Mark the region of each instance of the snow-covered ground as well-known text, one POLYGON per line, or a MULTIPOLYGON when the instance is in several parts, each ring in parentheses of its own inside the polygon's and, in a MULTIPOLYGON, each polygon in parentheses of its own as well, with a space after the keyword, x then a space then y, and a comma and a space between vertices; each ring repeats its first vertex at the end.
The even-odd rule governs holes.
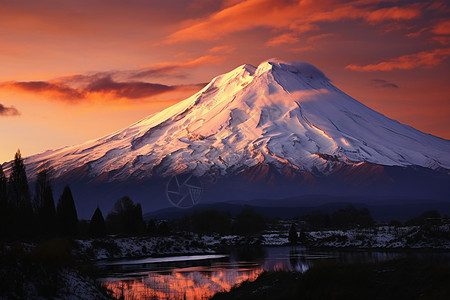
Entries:
POLYGON ((59 272, 59 278, 62 282, 61 287, 59 288, 57 296, 53 299, 79 300, 86 299, 111 299, 105 296, 105 293, 101 291, 98 283, 94 281, 94 279, 86 277, 78 272, 71 269, 64 269, 59 272))
MULTIPOLYGON (((278 230, 267 231, 262 234, 249 236, 227 235, 200 235, 187 233, 165 237, 118 237, 112 236, 100 239, 76 240, 72 253, 77 261, 97 260, 115 258, 132 258, 150 256, 170 256, 174 255, 213 254, 220 251, 223 247, 230 247, 244 245, 279 246, 289 244, 285 227, 278 230)), ((377 249, 450 249, 450 224, 443 225, 407 226, 402 227, 390 226, 379 226, 365 229, 331 230, 301 232, 302 236, 303 246, 314 247, 377 249)), ((91 279, 73 268, 61 267, 56 270, 58 280, 55 285, 54 299, 106 299, 106 293, 91 279)), ((38 286, 42 286, 40 279, 33 275, 28 275, 22 279, 22 289, 25 293, 21 297, 38 299, 43 291, 38 291, 38 286)), ((27 243, 23 248, 26 253, 31 252, 36 245, 27 243)), ((4 251, 8 252, 12 251, 11 245, 5 245, 4 251)), ((10 271, 2 270, 6 272, 21 270, 19 265, 16 269, 10 266, 10 271)), ((48 277, 50 273, 44 270, 42 274, 48 277)))
POLYGON ((177 255, 186 254, 202 254, 215 253, 215 249, 222 246, 245 245, 252 245, 275 246, 283 245, 288 243, 287 234, 274 232, 270 232, 260 235, 249 236, 229 235, 199 235, 195 234, 177 235, 166 237, 110 237, 99 239, 76 240, 76 246, 73 250, 73 254, 77 257, 97 260, 102 259, 130 257, 151 256, 177 255))
POLYGON ((99 239, 76 240, 77 247, 73 251, 74 256, 85 257, 88 259, 96 259, 119 258, 128 257, 155 256, 183 254, 214 253, 214 251, 210 248, 200 239, 178 236, 172 236, 168 237, 111 237, 99 239))
MULTIPOLYGON (((63 268, 59 268, 54 275, 54 285, 46 292, 50 294, 45 296, 46 293, 43 289, 45 288, 41 283, 42 278, 31 277, 30 279, 29 274, 22 274, 23 276, 19 283, 18 281, 16 287, 12 287, 10 291, 3 291, 0 295, 0 299, 34 299, 39 300, 44 299, 67 300, 86 300, 109 299, 114 299, 109 297, 103 287, 92 278, 86 276, 74 269, 63 268), (55 288, 54 292, 49 291, 55 288)), ((45 272, 40 275, 45 276, 44 280, 48 280, 47 276, 53 276, 45 272)))
MULTIPOLYGON (((254 245, 269 246, 280 246, 289 244, 287 233, 274 231, 270 231, 259 235, 246 236, 232 235, 196 235, 198 234, 164 237, 135 237, 125 238, 111 237, 100 239, 76 240, 78 246, 73 250, 73 254, 78 257, 82 257, 93 260, 115 258, 193 254, 209 254, 224 246, 254 245)), ((421 227, 417 226, 400 227, 390 226, 382 226, 365 229, 311 231, 305 233, 305 245, 310 247, 361 248, 383 248, 387 249, 416 248, 450 249, 450 224, 445 225, 421 227)))
POLYGON ((384 248, 388 249, 403 248, 417 248, 450 249, 450 224, 438 226, 409 226, 405 227, 383 226, 367 229, 334 230, 322 231, 315 231, 306 233, 306 238, 310 246, 321 247, 335 247, 340 248, 344 247, 357 248, 384 248))

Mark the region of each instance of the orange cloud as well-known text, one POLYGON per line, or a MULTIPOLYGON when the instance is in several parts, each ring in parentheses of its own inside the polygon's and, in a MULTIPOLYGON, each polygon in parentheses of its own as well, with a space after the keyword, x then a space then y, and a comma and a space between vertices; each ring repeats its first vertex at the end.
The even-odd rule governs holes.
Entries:
POLYGON ((449 20, 438 23, 432 30, 432 32, 438 35, 450 35, 450 20, 449 20))
POLYGON ((342 20, 352 20, 361 19, 370 24, 375 24, 386 21, 410 20, 419 17, 421 13, 420 9, 416 5, 412 5, 409 7, 395 7, 377 9, 375 6, 383 1, 374 1, 370 4, 357 1, 350 2, 348 5, 343 5, 338 1, 334 1, 333 5, 329 7, 321 7, 321 10, 314 12, 308 16, 307 16, 310 22, 334 22, 342 20))
POLYGON ((327 39, 325 38, 336 36, 336 34, 332 33, 323 33, 325 34, 321 34, 309 37, 308 40, 308 42, 315 42, 323 39, 327 39))
POLYGON ((450 36, 435 36, 431 38, 433 39, 433 40, 438 42, 439 43, 443 45, 447 45, 450 44, 450 36))
POLYGON ((407 33, 406 36, 406 37, 413 38, 418 37, 423 33, 429 29, 430 28, 425 27, 423 28, 422 28, 414 32, 407 33))
POLYGON ((209 53, 219 53, 228 54, 233 53, 236 49, 236 48, 231 46, 225 45, 221 46, 217 46, 213 47, 208 50, 209 53))
MULTIPOLYGON (((192 20, 184 23, 181 27, 187 27, 171 34, 165 42, 170 43, 197 40, 211 40, 218 39, 223 35, 238 31, 254 28, 260 26, 273 26, 274 21, 279 20, 278 15, 286 13, 286 5, 283 3, 277 5, 278 1, 262 0, 249 0, 226 7, 220 11, 202 20, 192 20), (190 26, 186 26, 189 22, 190 26)), ((286 26, 289 24, 285 21, 282 26, 286 26)))
POLYGON ((182 62, 166 62, 158 63, 152 66, 152 68, 172 67, 179 68, 187 68, 200 66, 205 65, 217 64, 223 61, 226 57, 222 56, 207 55, 198 58, 182 62))
POLYGON ((377 8, 384 1, 348 1, 345 5, 340 1, 336 0, 314 1, 288 1, 266 0, 249 0, 237 3, 231 6, 226 6, 221 10, 203 19, 191 20, 184 22, 181 29, 168 36, 165 42, 170 43, 184 42, 198 40, 216 40, 228 34, 260 27, 281 30, 288 30, 291 34, 282 34, 268 41, 266 45, 271 46, 295 42, 296 38, 292 34, 305 32, 311 30, 321 22, 333 22, 348 19, 360 19, 368 23, 373 24, 391 20, 409 20, 421 16, 420 8, 416 5, 411 5, 402 7, 396 6, 385 8, 377 8))
MULTIPOLYGON (((280 35, 273 38, 264 44, 267 46, 272 47, 279 46, 283 44, 294 44, 300 41, 299 35, 295 35, 291 33, 285 33, 280 35)), ((309 44, 317 44, 318 41, 329 37, 336 36, 336 34, 332 33, 323 33, 325 34, 320 34, 312 36, 307 38, 306 41, 309 44)), ((291 51, 296 52, 301 52, 309 50, 313 50, 317 48, 318 47, 313 46, 309 45, 311 46, 298 47, 291 49, 291 51)))
POLYGON ((266 43, 265 45, 268 46, 278 46, 282 44, 288 44, 297 43, 300 39, 295 35, 291 33, 286 33, 282 34, 273 38, 267 42, 266 43))
POLYGON ((316 47, 312 46, 306 46, 304 47, 299 47, 290 49, 291 52, 304 52, 309 51, 316 50, 316 47))
POLYGON ((450 48, 446 48, 444 49, 436 49, 432 51, 425 51, 413 54, 404 55, 397 58, 393 58, 387 61, 382 62, 375 64, 371 64, 363 66, 353 64, 346 66, 346 69, 363 72, 366 71, 382 71, 403 70, 412 69, 420 67, 431 67, 437 65, 443 61, 450 56, 450 48))
POLYGON ((148 67, 145 67, 139 70, 120 72, 124 74, 129 73, 129 78, 135 79, 138 78, 142 78, 158 76, 163 76, 172 75, 177 73, 184 69, 197 67, 207 65, 211 65, 218 64, 222 62, 226 59, 226 56, 209 55, 205 55, 195 59, 185 61, 171 62, 166 62, 158 63, 148 67))
POLYGON ((421 11, 417 8, 414 7, 408 8, 392 7, 390 8, 385 8, 376 10, 372 12, 369 12, 365 18, 368 22, 373 23, 378 23, 387 20, 408 20, 417 18, 421 15, 421 11))

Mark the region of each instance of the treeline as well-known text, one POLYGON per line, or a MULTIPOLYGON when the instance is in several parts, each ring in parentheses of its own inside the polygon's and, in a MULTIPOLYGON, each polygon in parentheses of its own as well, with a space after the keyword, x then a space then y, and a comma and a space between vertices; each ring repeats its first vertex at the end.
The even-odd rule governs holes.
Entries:
POLYGON ((436 210, 428 210, 430 211, 425 211, 419 215, 408 220, 404 222, 403 222, 396 220, 391 220, 388 225, 395 226, 414 226, 435 225, 439 225, 448 224, 450 221, 450 217, 447 215, 442 215, 436 210))
MULTIPOLYGON (((300 217, 295 219, 303 223, 301 227, 308 230, 333 229, 367 228, 375 225, 375 222, 367 208, 356 209, 353 205, 348 205, 347 207, 335 211, 331 213, 327 213, 317 210, 300 217)), ((382 224, 392 226, 412 226, 439 225, 448 224, 450 219, 448 215, 441 215, 437 210, 430 210, 425 212, 404 222, 396 220, 392 220, 386 223, 380 223, 382 224)))
POLYGON ((266 229, 268 224, 271 221, 262 215, 256 212, 250 207, 244 207, 242 211, 233 218, 230 212, 224 212, 212 209, 193 213, 184 217, 178 227, 182 229, 201 234, 210 234, 214 233, 223 234, 229 234, 248 235, 260 232, 266 229))
POLYGON ((349 205, 345 208, 337 210, 330 214, 320 211, 314 211, 302 217, 301 220, 304 221, 308 229, 312 229, 313 230, 317 229, 332 228, 345 229, 357 227, 369 227, 374 225, 375 223, 368 209, 366 208, 356 209, 353 205, 349 205))
MULTIPOLYGON (((142 208, 139 203, 135 204, 133 202, 127 195, 115 202, 112 212, 108 215, 106 219, 104 231, 109 234, 115 234, 123 236, 145 235, 152 236, 166 236, 171 234, 168 224, 164 221, 159 222, 152 220, 147 222, 143 221, 142 208)), ((94 223, 93 218, 89 224, 89 228, 99 228, 94 223)))
POLYGON ((50 182, 48 170, 43 170, 37 174, 34 197, 32 198, 29 188, 27 176, 23 160, 20 151, 17 151, 11 166, 11 170, 9 178, 7 178, 0 164, 0 236, 5 239, 26 238, 44 237, 51 236, 74 236, 78 234, 78 219, 72 194, 70 188, 66 186, 57 203, 56 207, 50 182))
POLYGON ((42 239, 54 237, 102 237, 108 234, 129 235, 139 235, 143 234, 154 235, 166 235, 171 234, 168 225, 164 222, 157 224, 153 220, 146 224, 143 219, 141 204, 136 204, 127 196, 121 198, 115 203, 113 211, 105 219, 99 207, 94 212, 90 221, 79 221, 74 199, 70 187, 66 186, 55 204, 50 178, 50 173, 47 168, 37 173, 34 194, 33 198, 30 191, 25 166, 19 149, 11 165, 9 179, 5 174, 0 164, 0 239, 6 240, 21 239, 42 239))

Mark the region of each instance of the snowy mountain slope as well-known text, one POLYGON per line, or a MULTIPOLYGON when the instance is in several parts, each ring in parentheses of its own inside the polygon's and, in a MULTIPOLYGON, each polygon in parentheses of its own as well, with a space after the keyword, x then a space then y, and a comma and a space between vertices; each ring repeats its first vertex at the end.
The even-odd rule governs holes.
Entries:
POLYGON ((334 87, 322 72, 308 63, 287 63, 275 60, 261 63, 258 67, 243 65, 228 73, 215 78, 204 88, 193 96, 111 135, 79 145, 35 155, 26 159, 28 173, 33 174, 44 166, 53 168, 56 177, 80 168, 91 177, 103 178, 108 181, 125 181, 131 178, 140 179, 156 176, 167 177, 177 173, 192 172, 198 176, 214 173, 224 177, 245 168, 252 167, 262 163, 271 164, 279 168, 287 166, 294 170, 319 172, 326 174, 333 171, 337 162, 356 166, 363 162, 392 166, 416 165, 434 169, 441 168, 450 169, 450 141, 426 134, 388 118, 365 106, 334 87))

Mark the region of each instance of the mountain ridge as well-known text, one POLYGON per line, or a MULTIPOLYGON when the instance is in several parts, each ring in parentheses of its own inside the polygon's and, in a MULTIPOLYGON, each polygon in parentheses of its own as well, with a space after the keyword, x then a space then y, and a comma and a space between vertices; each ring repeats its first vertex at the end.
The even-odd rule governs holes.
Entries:
POLYGON ((114 133, 86 143, 28 157, 25 161, 33 172, 45 165, 54 168, 55 177, 89 163, 90 176, 96 177, 105 172, 118 172, 111 180, 126 180, 131 176, 154 176, 156 170, 167 169, 156 175, 168 176, 187 171, 199 176, 205 175, 211 168, 216 168, 225 176, 229 167, 244 165, 250 167, 263 162, 282 166, 286 164, 300 170, 311 171, 314 166, 324 173, 330 166, 325 156, 334 156, 337 160, 349 164, 367 162, 391 166, 417 165, 434 169, 441 168, 450 169, 450 141, 426 134, 379 114, 337 89, 321 71, 307 63, 286 63, 279 61, 266 61, 257 66, 243 65, 228 73, 216 77, 205 87, 193 96, 114 133))
MULTIPOLYGON (((43 168, 50 168, 55 181, 60 185, 69 183, 85 202, 100 198, 109 203, 127 193, 138 201, 155 197, 160 200, 150 199, 147 207, 154 209, 162 206, 165 184, 172 176, 189 173, 202 179, 205 185, 204 197, 212 201, 232 199, 238 194, 245 198, 254 199, 266 195, 282 197, 316 192, 343 195, 371 193, 387 196, 405 195, 443 199, 450 195, 446 182, 450 182, 450 141, 424 133, 384 116, 352 98, 334 86, 322 71, 307 63, 288 63, 277 60, 262 62, 258 67, 246 64, 212 79, 210 83, 192 96, 158 113, 153 114, 121 130, 82 144, 45 152, 25 158, 27 172, 32 177, 43 168)), ((5 164, 6 172, 11 164, 5 164)))

